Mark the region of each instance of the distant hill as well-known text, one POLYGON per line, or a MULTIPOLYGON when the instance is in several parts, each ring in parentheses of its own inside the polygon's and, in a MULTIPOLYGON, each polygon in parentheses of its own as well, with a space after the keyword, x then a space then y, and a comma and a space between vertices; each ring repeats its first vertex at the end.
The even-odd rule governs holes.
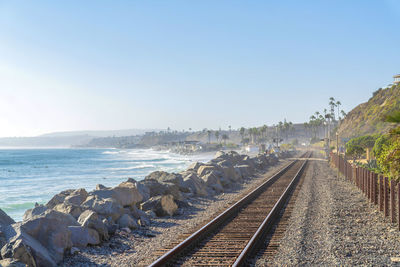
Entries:
POLYGON ((94 137, 114 137, 129 136, 142 135, 146 133, 147 132, 159 131, 159 129, 125 129, 121 130, 107 130, 93 131, 95 130, 87 131, 73 131, 57 132, 40 135, 40 137, 60 137, 81 136, 86 135, 94 137))
POLYGON ((372 97, 365 103, 359 105, 349 112, 345 118, 341 123, 339 130, 340 137, 349 138, 368 134, 385 133, 395 126, 394 125, 383 121, 384 117, 392 112, 400 109, 400 83, 399 85, 384 89, 380 89, 374 92, 372 97))
POLYGON ((154 129, 128 129, 126 130, 93 131, 79 131, 57 132, 45 134, 33 137, 8 137, 0 138, 0 147, 66 147, 85 146, 91 143, 94 139, 98 139, 99 144, 90 146, 101 146, 106 147, 109 145, 108 137, 112 141, 119 143, 127 142, 125 138, 120 138, 124 136, 129 136, 137 142, 136 136, 142 135, 148 132, 154 131, 154 129), (103 141, 102 138, 104 138, 108 140, 103 141))
POLYGON ((49 137, 45 137, 41 136, 37 137, 10 137, 0 138, 0 147, 67 147, 85 144, 94 138, 87 135, 78 135, 76 136, 69 136, 49 137))

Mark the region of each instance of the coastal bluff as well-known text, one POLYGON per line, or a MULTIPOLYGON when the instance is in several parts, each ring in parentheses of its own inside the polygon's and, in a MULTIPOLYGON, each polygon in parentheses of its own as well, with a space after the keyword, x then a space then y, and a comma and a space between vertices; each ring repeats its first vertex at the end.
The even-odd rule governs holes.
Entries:
POLYGON ((155 217, 172 216, 179 214, 188 204, 185 199, 217 195, 236 184, 241 184, 245 178, 251 177, 262 172, 279 161, 280 157, 291 156, 288 152, 276 154, 262 154, 252 157, 245 155, 241 155, 234 151, 226 152, 216 152, 215 158, 206 163, 195 162, 188 169, 178 173, 170 173, 162 171, 152 172, 141 181, 137 181, 131 178, 114 187, 106 187, 100 184, 92 191, 88 192, 84 189, 72 189, 63 191, 57 194, 45 205, 37 205, 33 208, 26 211, 21 222, 16 222, 0 209, 0 266, 56 266, 63 260, 64 256, 74 253, 83 247, 99 245, 107 240, 114 234, 121 231, 128 233, 137 229, 149 227, 155 217))

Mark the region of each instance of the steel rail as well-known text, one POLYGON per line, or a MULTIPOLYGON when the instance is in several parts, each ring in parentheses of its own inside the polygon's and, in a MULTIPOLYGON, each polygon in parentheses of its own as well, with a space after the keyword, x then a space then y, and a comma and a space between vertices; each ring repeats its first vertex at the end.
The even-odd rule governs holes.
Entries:
POLYGON ((290 193, 301 176, 304 169, 308 161, 306 159, 284 192, 271 210, 262 223, 241 253, 233 264, 232 267, 242 266, 246 263, 246 259, 253 253, 255 248, 262 238, 271 228, 273 224, 279 215, 279 213, 284 205, 290 193))
MULTIPOLYGON (((272 184, 296 163, 299 160, 295 160, 284 167, 270 178, 238 201, 230 207, 209 222, 166 253, 151 264, 150 267, 154 267, 163 266, 167 265, 169 261, 185 250, 193 245, 203 237, 209 233, 224 222, 244 206, 248 204, 258 197, 266 188, 272 184)), ((300 170, 303 168, 307 160, 306 160, 301 167, 300 170)), ((296 177, 300 171, 295 175, 296 177)), ((293 179, 290 185, 292 185, 293 179)))

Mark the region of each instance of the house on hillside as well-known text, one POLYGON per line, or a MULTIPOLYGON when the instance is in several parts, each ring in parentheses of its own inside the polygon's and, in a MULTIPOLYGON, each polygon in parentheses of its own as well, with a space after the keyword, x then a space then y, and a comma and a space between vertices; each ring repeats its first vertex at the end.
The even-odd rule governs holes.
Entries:
POLYGON ((400 83, 400 74, 393 76, 394 79, 394 83, 395 85, 400 83))

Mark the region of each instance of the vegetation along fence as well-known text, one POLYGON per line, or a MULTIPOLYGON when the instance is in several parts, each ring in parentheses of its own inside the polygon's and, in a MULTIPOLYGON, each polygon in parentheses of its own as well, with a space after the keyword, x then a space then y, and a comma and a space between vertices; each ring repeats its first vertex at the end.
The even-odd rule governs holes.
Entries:
POLYGON ((346 179, 354 184, 363 192, 370 202, 378 208, 383 213, 385 217, 390 217, 391 223, 398 223, 398 228, 400 231, 400 184, 393 179, 389 181, 388 177, 385 177, 362 167, 356 166, 352 164, 341 156, 331 152, 330 156, 331 164, 333 164, 346 179))

